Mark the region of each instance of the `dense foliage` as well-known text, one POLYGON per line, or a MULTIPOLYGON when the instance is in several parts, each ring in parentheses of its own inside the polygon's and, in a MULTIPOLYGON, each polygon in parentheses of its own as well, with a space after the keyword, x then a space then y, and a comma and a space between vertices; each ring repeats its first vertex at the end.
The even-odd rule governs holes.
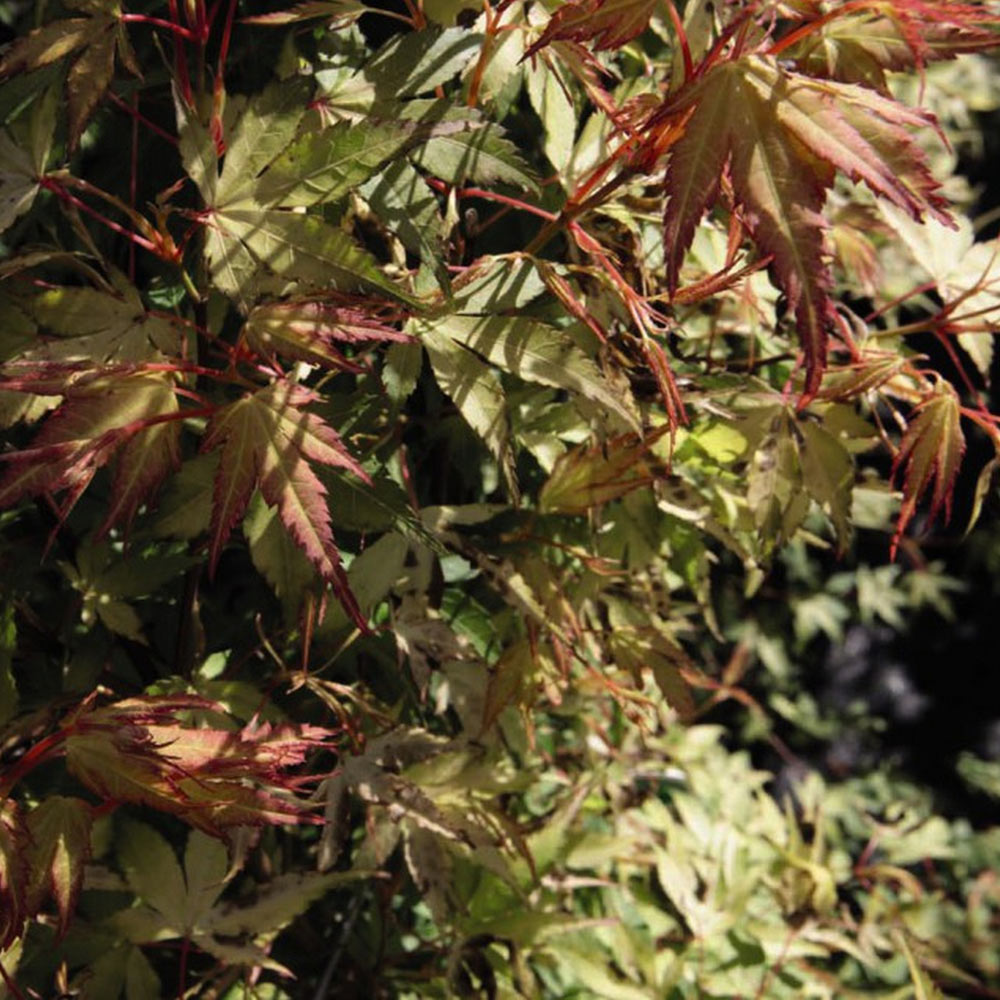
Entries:
MULTIPOLYGON (((1000 291, 998 244, 970 220, 976 195, 956 166, 982 158, 973 113, 1000 107, 996 5, 898 0, 752 2, 428 0, 377 11, 353 0, 276 5, 239 0, 5 0, 0 16, 11 40, 0 57, 0 420, 0 519, 0 995, 152 998, 413 997, 778 998, 1000 996, 1000 827, 969 819, 880 754, 880 728, 917 696, 897 677, 887 706, 827 687, 925 613, 947 622, 962 584, 923 553, 921 538, 948 520, 961 468, 972 484, 960 515, 986 554, 997 551, 992 478, 1000 453, 990 382, 1000 291)), ((972 741, 948 768, 975 795, 1000 797, 1000 766, 972 741)))

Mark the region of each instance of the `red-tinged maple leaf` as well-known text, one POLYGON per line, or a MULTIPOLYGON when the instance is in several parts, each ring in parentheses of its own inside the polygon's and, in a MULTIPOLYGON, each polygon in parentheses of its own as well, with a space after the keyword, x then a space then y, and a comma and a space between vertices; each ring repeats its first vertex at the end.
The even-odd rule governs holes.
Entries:
POLYGON ((8 468, 0 479, 0 508, 8 507, 28 495, 69 491, 64 510, 71 508, 97 472, 121 448, 111 507, 105 527, 116 521, 129 521, 139 505, 177 463, 178 407, 173 378, 169 373, 135 371, 102 372, 70 365, 41 365, 27 366, 31 376, 2 381, 2 387, 42 395, 63 395, 64 401, 44 423, 28 448, 1 456, 8 468))
POLYGON ((334 539, 325 488, 309 463, 316 462, 348 470, 370 484, 368 475, 347 450, 339 436, 318 416, 303 409, 318 397, 308 389, 289 382, 277 382, 219 409, 209 420, 201 450, 220 449, 220 460, 214 483, 209 567, 214 569, 226 539, 245 510, 253 489, 258 486, 266 502, 277 508, 282 523, 324 580, 330 583, 341 602, 361 628, 368 628, 352 595, 334 539))
POLYGON ((85 864, 90 859, 93 810, 89 804, 78 798, 49 795, 27 814, 26 823, 30 844, 29 884, 27 894, 27 906, 31 914, 38 913, 49 894, 54 898, 59 916, 58 927, 60 935, 65 933, 83 882, 85 864))
POLYGON ((643 32, 657 6, 658 0, 572 0, 561 6, 549 21, 542 35, 525 53, 525 58, 532 56, 553 41, 562 40, 578 42, 592 42, 595 51, 619 48, 643 32))
POLYGON ((26 899, 28 870, 27 865, 27 855, 28 839, 19 807, 14 801, 7 799, 0 803, 0 952, 5 949, 20 936, 27 913, 26 899))
POLYGON ((965 450, 965 439, 960 426, 961 408, 957 394, 949 382, 939 380, 933 393, 918 405, 904 435, 893 465, 893 477, 904 466, 903 485, 903 499, 891 548, 893 559, 903 534, 914 515, 921 497, 929 490, 931 494, 930 521, 934 519, 943 508, 946 520, 950 517, 953 489, 965 450))
POLYGON ((1000 17, 980 5, 953 3, 928 3, 921 0, 873 0, 869 3, 848 3, 825 12, 817 5, 815 19, 795 29, 775 44, 772 51, 794 59, 799 70, 828 78, 867 85, 888 94, 886 72, 919 69, 929 62, 951 59, 959 54, 997 47, 1000 37, 992 30, 1000 21, 1000 17))
POLYGON ((665 180, 667 198, 665 229, 668 284, 672 292, 678 289, 681 265, 702 215, 718 199, 727 169, 734 198, 751 236, 763 254, 771 257, 771 272, 795 316, 804 351, 807 373, 803 399, 811 398, 817 390, 825 367, 831 279, 826 253, 823 207, 837 169, 915 217, 928 213, 948 222, 936 184, 909 130, 929 124, 929 118, 865 87, 815 79, 783 69, 773 58, 749 54, 710 66, 672 97, 650 120, 650 141, 655 143, 658 130, 686 117, 683 133, 671 146, 665 180))
POLYGON ((216 729, 191 721, 190 715, 225 714, 222 706, 194 695, 135 697, 96 709, 90 700, 63 723, 67 768, 87 787, 106 800, 146 805, 178 816, 198 828, 217 836, 232 826, 313 822, 310 805, 292 794, 300 780, 287 772, 304 762, 307 753, 328 744, 332 733, 319 727, 250 725, 236 731, 216 729))
POLYGON ((388 325, 370 312, 358 307, 315 300, 271 302, 256 306, 249 313, 243 330, 248 346, 264 356, 275 354, 313 364, 360 372, 360 367, 346 358, 334 345, 338 342, 353 344, 374 341, 410 341, 412 337, 388 325))

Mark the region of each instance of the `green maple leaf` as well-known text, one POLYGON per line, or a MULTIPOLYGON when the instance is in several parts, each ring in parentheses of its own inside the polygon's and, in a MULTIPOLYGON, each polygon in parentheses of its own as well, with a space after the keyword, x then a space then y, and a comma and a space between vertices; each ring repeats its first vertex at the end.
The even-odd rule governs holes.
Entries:
POLYGON ((29 867, 30 874, 27 897, 29 911, 37 913, 50 892, 58 906, 60 934, 65 932, 83 882, 85 863, 89 860, 91 848, 90 837, 93 818, 91 807, 81 799, 54 795, 49 795, 26 815, 26 825, 31 844, 29 867))
POLYGON ((682 127, 682 135, 671 147, 665 181, 667 203, 664 229, 668 284, 673 292, 678 288, 682 263, 703 213, 718 199, 727 169, 736 203, 751 236, 763 254, 770 256, 773 278, 786 295, 802 340, 807 370, 804 396, 815 395, 825 366, 831 280, 825 249, 823 206, 838 170, 916 218, 925 212, 947 221, 935 182, 909 130, 928 125, 929 118, 864 87, 812 78, 785 70, 772 57, 749 55, 714 65, 683 88, 654 117, 654 121, 682 127))
POLYGON ((55 87, 50 87, 33 108, 26 128, 0 129, 0 232, 5 231, 17 218, 28 210, 40 188, 40 181, 45 172, 54 132, 59 94, 55 87))
POLYGON ((5 128, 0 133, 0 232, 6 230, 16 219, 30 208, 39 189, 39 170, 30 153, 15 142, 5 128))
POLYGON ((112 288, 107 290, 72 286, 46 288, 24 302, 25 310, 50 336, 21 356, 35 360, 109 362, 136 362, 157 360, 179 355, 181 339, 178 327, 172 318, 149 313, 137 289, 122 276, 115 274, 112 288))
POLYGON ((292 972, 268 956, 266 944, 316 899, 339 884, 371 876, 367 871, 329 873, 293 872, 277 876, 257 892, 253 901, 245 904, 220 902, 230 868, 227 848, 220 840, 195 830, 188 837, 181 866, 170 844, 150 826, 132 821, 124 826, 118 842, 118 858, 128 883, 141 903, 115 915, 112 922, 130 940, 137 943, 187 938, 198 948, 229 964, 265 967, 288 977, 292 972))
POLYGON ((296 137, 308 100, 301 86, 271 86, 248 104, 225 140, 225 157, 220 171, 214 142, 180 98, 176 99, 182 156, 186 170, 198 186, 207 204, 203 217, 206 228, 205 251, 210 278, 218 289, 248 307, 259 295, 269 276, 326 288, 332 279, 343 289, 368 288, 412 304, 413 298, 383 274, 376 259, 344 232, 316 216, 300 214, 302 208, 340 199, 421 134, 418 123, 345 125, 296 137))
POLYGON ((366 472, 351 456, 338 435, 319 417, 303 408, 317 396, 300 385, 278 382, 218 410, 210 419, 203 442, 203 450, 220 449, 220 459, 215 478, 209 565, 214 569, 223 546, 236 522, 242 517, 254 488, 259 488, 267 503, 277 508, 283 525, 322 577, 331 584, 354 618, 365 627, 350 591, 333 535, 325 487, 309 463, 316 462, 350 471, 365 482, 371 482, 366 472))
POLYGON ((29 72, 59 61, 68 56, 73 57, 66 81, 66 97, 70 147, 75 148, 88 120, 110 84, 113 76, 116 56, 133 75, 141 75, 121 20, 121 4, 116 0, 79 0, 67 5, 82 10, 86 16, 63 19, 38 28, 13 43, 0 62, 0 78, 23 72, 29 72))

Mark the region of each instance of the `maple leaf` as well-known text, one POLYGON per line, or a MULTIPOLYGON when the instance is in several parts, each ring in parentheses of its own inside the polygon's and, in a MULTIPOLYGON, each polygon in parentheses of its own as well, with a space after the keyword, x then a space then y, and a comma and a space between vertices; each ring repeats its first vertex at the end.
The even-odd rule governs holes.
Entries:
POLYGON ((280 381, 219 409, 209 420, 201 450, 221 449, 214 487, 210 551, 210 566, 213 571, 225 541, 245 510, 253 489, 258 486, 266 502, 276 507, 286 529, 325 581, 332 583, 335 593, 362 629, 367 627, 350 591, 332 531, 325 487, 310 465, 311 461, 348 470, 369 484, 369 476, 347 450, 339 436, 319 417, 302 409, 318 397, 302 386, 280 381))
POLYGON ((20 936, 26 916, 26 897, 28 872, 26 859, 29 840, 20 810, 16 802, 6 798, 0 805, 0 953, 20 936))
POLYGON ((916 218, 927 212, 946 222, 945 203, 909 128, 925 127, 931 119, 869 89, 855 85, 815 79, 786 70, 768 56, 748 55, 713 65, 666 102, 652 117, 650 141, 655 142, 657 129, 684 121, 683 133, 671 147, 666 174, 665 239, 668 287, 676 293, 682 263, 703 213, 718 199, 727 167, 734 198, 752 238, 764 254, 770 256, 773 278, 786 295, 801 337, 807 369, 803 400, 813 397, 819 386, 826 360, 831 278, 825 251, 823 203, 838 170, 916 218))
POLYGON ((30 842, 30 880, 27 893, 28 912, 37 913, 50 893, 55 900, 59 915, 59 934, 65 933, 83 882, 85 864, 91 853, 90 837, 93 818, 91 807, 81 799, 50 794, 25 816, 30 842))
POLYGON ((632 434, 622 435, 608 441, 604 446, 590 447, 583 445, 566 452, 557 459, 550 475, 539 494, 539 507, 541 511, 574 514, 586 513, 591 508, 611 501, 652 483, 658 474, 654 463, 647 462, 650 446, 670 428, 665 426, 644 440, 632 434))
POLYGON ((954 388, 944 380, 939 380, 934 392, 916 406, 915 413, 906 430, 893 464, 893 477, 904 467, 903 486, 903 499, 891 548, 893 559, 903 534, 914 515, 921 497, 930 489, 931 493, 930 522, 943 508, 946 520, 950 517, 953 489, 965 449, 965 439, 960 426, 961 406, 954 388))
POLYGON ((373 174, 381 164, 415 142, 427 130, 413 122, 373 124, 364 130, 345 124, 295 137, 306 108, 307 95, 297 86, 271 87, 250 101, 225 138, 226 153, 221 168, 213 139, 180 98, 176 100, 182 158, 187 171, 198 186, 207 206, 201 217, 206 227, 205 253, 211 279, 220 290, 249 308, 271 275, 328 289, 333 278, 343 288, 368 287, 413 305, 415 300, 382 273, 375 258, 347 234, 317 216, 301 215, 298 209, 341 198, 373 174))
POLYGON ((39 171, 30 154, 14 141, 6 129, 0 129, 0 232, 6 230, 16 219, 30 208, 39 189, 39 171))
POLYGON ((369 341, 412 341, 412 337, 380 321, 370 308, 315 300, 292 300, 258 305, 251 310, 244 327, 244 333, 251 348, 265 356, 277 353, 289 358, 323 366, 356 371, 362 370, 333 346, 335 342, 354 344, 369 341))
POLYGON ((69 146, 74 149, 87 122, 112 80, 116 56, 135 77, 141 75, 121 20, 121 4, 116 0, 89 0, 75 5, 86 11, 88 16, 60 20, 38 28, 13 43, 0 62, 0 78, 23 72, 30 72, 59 61, 68 56, 74 56, 66 80, 66 98, 69 128, 69 146))
POLYGON ((643 32, 658 5, 657 0, 573 0, 561 6, 551 18, 539 39, 526 50, 525 58, 532 56, 553 41, 593 42, 594 50, 618 49, 643 32))
MULTIPOLYGON (((129 521, 137 509, 178 461, 177 442, 180 427, 174 418, 179 412, 174 383, 169 373, 103 369, 45 364, 22 367, 27 377, 0 383, 0 387, 39 394, 65 396, 64 401, 38 432, 28 448, 2 455, 8 469, 0 478, 0 507, 9 507, 25 496, 67 490, 69 495, 63 509, 67 513, 97 473, 122 448, 114 480, 112 505, 104 529, 117 521, 129 521)), ((3 373, 18 372, 18 365, 7 365, 3 373)))
POLYGON ((954 3, 927 3, 920 0, 875 0, 869 4, 846 4, 825 14, 817 6, 815 22, 807 22, 778 42, 772 51, 780 51, 795 60, 797 68, 807 73, 847 82, 863 84, 888 94, 886 72, 923 68, 926 63, 954 58, 957 54, 997 47, 998 35, 987 27, 997 25, 999 18, 980 5, 954 3))
POLYGON ((63 286, 49 287, 26 299, 24 305, 25 311, 49 334, 35 347, 21 356, 35 360, 109 362, 136 362, 157 360, 180 354, 181 340, 178 327, 173 319, 148 311, 137 288, 117 272, 112 277, 112 287, 106 290, 85 287, 63 286))
POLYGON ((297 781, 287 772, 304 762, 307 753, 327 744, 331 731, 311 726, 274 726, 249 724, 236 732, 180 720, 192 713, 226 716, 221 704, 192 695, 138 696, 95 709, 92 698, 63 722, 67 767, 89 789, 106 800, 146 805, 181 817, 196 828, 219 837, 232 826, 312 822, 309 804, 291 793, 297 781))

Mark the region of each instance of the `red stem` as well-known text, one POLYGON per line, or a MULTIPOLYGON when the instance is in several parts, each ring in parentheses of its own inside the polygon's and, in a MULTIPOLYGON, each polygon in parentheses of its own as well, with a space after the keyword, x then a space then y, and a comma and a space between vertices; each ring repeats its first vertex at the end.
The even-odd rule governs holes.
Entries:
POLYGON ((136 108, 128 104, 110 90, 106 93, 109 98, 116 106, 130 115, 138 122, 142 124, 161 137, 175 146, 178 142, 177 138, 138 112, 136 108))
POLYGON ((5 800, 11 789, 25 776, 41 764, 53 758, 59 754, 68 732, 64 730, 58 730, 44 738, 34 745, 19 759, 9 768, 0 783, 0 801, 5 800))
POLYGON ((50 191, 58 197, 91 215, 107 227, 135 243, 138 246, 155 254, 157 250, 156 246, 150 241, 130 230, 113 221, 72 194, 56 181, 44 176, 40 181, 40 186, 50 191))
MULTIPOLYGON (((139 98, 138 91, 134 91, 132 99, 132 109, 134 113, 132 120, 129 190, 129 204, 132 211, 136 212, 137 192, 138 156, 138 133, 139 119, 138 104, 139 98)), ((129 258, 128 267, 129 279, 134 285, 136 274, 136 262, 135 243, 129 243, 129 258)))
POLYGON ((874 6, 872 0, 855 0, 855 2, 846 3, 827 13, 805 24, 794 30, 775 43, 768 51, 769 56, 776 57, 803 38, 812 33, 830 21, 849 13, 874 6))
POLYGON ((213 92, 213 104, 212 129, 217 151, 220 156, 225 149, 221 118, 224 90, 224 71, 231 39, 232 28, 236 6, 236 0, 229 0, 225 23, 221 40, 213 92))
POLYGON ((186 935, 182 942, 179 959, 178 984, 178 989, 177 996, 178 1000, 183 1000, 185 993, 185 986, 187 974, 187 965, 190 948, 190 938, 186 935))
POLYGON ((933 332, 957 370, 966 389, 976 402, 979 411, 988 416, 992 416, 980 393, 973 383, 948 336, 943 330, 938 329, 933 332))
POLYGON ((191 30, 173 22, 149 15, 124 13, 119 16, 121 21, 127 23, 140 23, 169 30, 180 37, 192 42, 197 41, 197 37, 191 30))
POLYGON ((667 0, 666 5, 669 16, 680 43, 684 67, 684 79, 686 83, 693 74, 693 63, 688 39, 682 21, 672 0, 667 0))
MULTIPOLYGON (((559 217, 557 215, 512 197, 472 187, 468 187, 456 190, 456 197, 460 198, 467 197, 476 197, 497 202, 532 213, 549 221, 553 221, 559 217)), ((430 178, 427 182, 438 191, 444 192, 448 191, 448 185, 438 179, 430 178)))
MULTIPOLYGON (((193 95, 188 68, 186 53, 180 41, 175 38, 174 44, 175 62, 175 67, 181 91, 185 101, 189 106, 193 106, 193 95)), ((177 0, 168 0, 169 11, 171 20, 176 24, 180 25, 180 18, 177 4, 177 0)))

